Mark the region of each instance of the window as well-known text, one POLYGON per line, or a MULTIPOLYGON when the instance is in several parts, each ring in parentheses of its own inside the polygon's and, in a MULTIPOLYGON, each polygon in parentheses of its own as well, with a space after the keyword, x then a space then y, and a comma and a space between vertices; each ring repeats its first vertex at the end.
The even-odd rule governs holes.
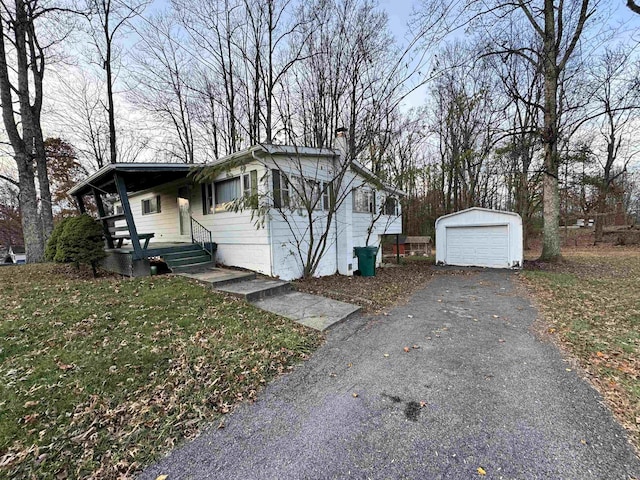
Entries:
POLYGON ((376 209, 375 200, 375 191, 369 189, 361 188, 355 188, 352 193, 353 199, 353 212, 360 213, 375 213, 376 209))
POLYGON ((254 209, 258 207, 258 190, 257 171, 253 170, 248 173, 242 176, 243 180, 243 195, 245 203, 244 204, 249 207, 254 209))
POLYGON ((213 184, 202 184, 203 214, 226 211, 230 209, 236 201, 242 198, 244 201, 243 207, 258 208, 258 183, 257 170, 253 170, 240 176, 214 182, 213 184))
POLYGON ((322 206, 323 210, 328 211, 332 206, 334 202, 333 195, 333 182, 323 182, 322 201, 322 206))
POLYGON ((276 208, 287 208, 290 204, 290 198, 289 183, 287 177, 275 168, 272 172, 273 196, 273 206, 276 208))
POLYGON ((397 216, 398 214, 398 202, 396 198, 392 197, 387 197, 384 204, 383 211, 384 215, 397 216))
POLYGON ((303 181, 299 177, 297 181, 301 184, 300 193, 305 196, 302 202, 300 202, 303 207, 306 201, 308 201, 314 210, 322 210, 323 206, 322 197, 322 182, 320 182, 315 180, 307 179, 303 181))
POLYGON ((311 205, 314 210, 328 210, 333 205, 333 186, 331 182, 323 182, 313 179, 304 178, 297 175, 287 175, 277 170, 272 170, 273 190, 273 202, 275 208, 306 209, 306 205, 311 205))
POLYGON ((201 184, 202 191, 202 195, 203 215, 211 214, 214 212, 213 189, 213 183, 201 184))
POLYGON ((142 214, 144 215, 160 213, 161 211, 161 205, 160 194, 152 198, 142 200, 142 214))
POLYGON ((230 204, 239 198, 241 192, 240 177, 233 178, 215 182, 214 184, 215 204, 215 211, 225 211, 231 206, 230 204))

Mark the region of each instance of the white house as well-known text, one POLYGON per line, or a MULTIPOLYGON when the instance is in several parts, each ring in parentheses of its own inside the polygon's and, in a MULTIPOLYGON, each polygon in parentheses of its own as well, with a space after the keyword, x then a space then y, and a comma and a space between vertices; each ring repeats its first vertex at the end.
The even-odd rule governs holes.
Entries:
POLYGON ((474 207, 437 218, 435 226, 436 234, 436 264, 441 265, 476 266, 498 268, 520 268, 523 264, 523 230, 522 219, 517 213, 474 207))
MULTIPOLYGON (((217 244, 216 261, 224 265, 246 268, 267 275, 287 280, 302 277, 306 265, 314 265, 313 274, 319 276, 335 274, 352 275, 358 268, 354 246, 380 246, 382 234, 401 233, 400 191, 380 181, 367 169, 355 162, 345 166, 340 150, 320 149, 290 146, 258 145, 207 164, 201 173, 185 165, 167 164, 109 164, 70 190, 82 203, 82 195, 119 191, 121 200, 117 204, 114 216, 101 212, 106 231, 118 238, 117 230, 131 230, 122 199, 124 190, 137 238, 150 241, 147 249, 139 246, 139 256, 155 253, 162 245, 195 242, 194 231, 209 231, 212 241, 217 244)), ((126 234, 126 238, 134 243, 133 235, 126 234)), ((381 260, 381 248, 378 253, 378 264, 381 260)))

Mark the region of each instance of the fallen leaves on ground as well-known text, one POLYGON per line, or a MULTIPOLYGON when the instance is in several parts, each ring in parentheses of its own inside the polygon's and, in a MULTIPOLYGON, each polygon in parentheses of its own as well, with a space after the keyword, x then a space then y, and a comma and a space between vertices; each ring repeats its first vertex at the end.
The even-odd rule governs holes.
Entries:
POLYGON ((563 252, 563 260, 557 263, 527 262, 528 271, 520 276, 535 296, 540 309, 544 314, 544 324, 541 329, 570 354, 587 374, 587 378, 601 393, 616 417, 628 431, 635 447, 640 451, 640 426, 636 420, 640 415, 640 302, 638 287, 640 283, 640 249, 636 247, 613 247, 609 246, 573 249, 563 252))
POLYGON ((0 478, 67 478, 110 479, 132 478, 140 468, 176 445, 181 439, 194 437, 201 427, 229 412, 240 402, 255 400, 258 391, 274 376, 287 371, 311 352, 323 337, 294 323, 231 298, 220 295, 185 279, 173 277, 130 279, 108 276, 95 280, 65 266, 42 264, 0 269, 0 296, 4 301, 0 338, 6 339, 0 359, 0 406, 4 414, 0 418, 0 478), (18 267, 21 276, 14 276, 18 267))
MULTIPOLYGON (((376 275, 372 277, 351 276, 337 275, 298 280, 293 283, 296 289, 303 292, 320 295, 342 301, 358 305, 367 313, 376 314, 382 313, 389 307, 404 302, 416 291, 422 288, 431 280, 434 275, 472 275, 473 272, 466 270, 444 269, 434 267, 432 259, 427 259, 422 261, 407 259, 405 264, 387 266, 376 269, 376 275)), ((413 314, 406 317, 413 318, 413 314)))

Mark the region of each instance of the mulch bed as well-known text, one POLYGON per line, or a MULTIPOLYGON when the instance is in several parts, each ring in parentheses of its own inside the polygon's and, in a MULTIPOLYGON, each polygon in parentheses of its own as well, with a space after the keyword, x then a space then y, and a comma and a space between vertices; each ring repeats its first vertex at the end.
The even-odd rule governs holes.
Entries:
POLYGON ((334 275, 325 277, 304 279, 293 282, 295 288, 300 291, 327 297, 361 306, 366 313, 377 314, 386 311, 398 303, 406 302, 413 293, 427 285, 434 275, 441 274, 472 274, 472 272, 457 270, 435 268, 432 263, 424 261, 397 265, 388 265, 376 269, 376 275, 372 277, 334 275))

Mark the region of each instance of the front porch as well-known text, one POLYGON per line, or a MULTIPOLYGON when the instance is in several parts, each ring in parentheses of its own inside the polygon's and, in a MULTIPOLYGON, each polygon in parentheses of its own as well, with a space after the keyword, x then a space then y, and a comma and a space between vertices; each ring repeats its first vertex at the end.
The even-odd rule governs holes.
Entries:
POLYGON ((150 189, 172 182, 185 183, 192 166, 181 164, 121 164, 108 164, 72 188, 69 193, 75 197, 80 213, 87 213, 87 201, 94 202, 97 219, 102 223, 107 256, 102 263, 103 268, 125 275, 134 276, 149 275, 151 263, 162 260, 172 269, 190 265, 212 263, 217 246, 212 242, 212 233, 193 218, 188 210, 180 210, 175 222, 180 222, 180 235, 185 241, 152 241, 158 238, 153 231, 140 230, 136 223, 130 202, 130 194, 150 189), (114 208, 114 203, 118 203, 118 211, 114 208))

